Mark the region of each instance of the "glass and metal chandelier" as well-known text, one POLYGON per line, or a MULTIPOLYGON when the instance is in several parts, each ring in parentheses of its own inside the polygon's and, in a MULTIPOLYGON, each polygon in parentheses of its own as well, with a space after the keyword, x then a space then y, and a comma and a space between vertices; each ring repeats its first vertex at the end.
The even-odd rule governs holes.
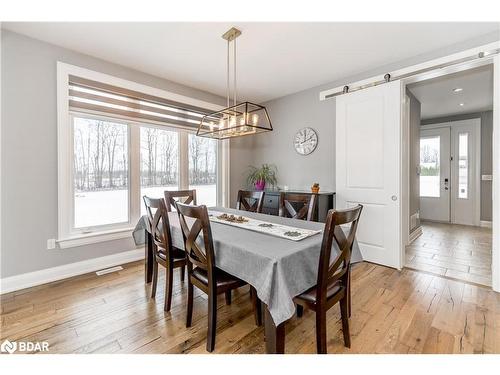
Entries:
POLYGON ((252 135, 273 130, 269 116, 265 107, 248 101, 237 103, 236 76, 236 38, 241 35, 241 31, 233 27, 221 36, 227 41, 227 107, 221 110, 207 115, 202 118, 197 131, 197 136, 207 137, 217 139, 224 139, 248 135, 252 135), (233 104, 231 107, 230 76, 230 52, 231 42, 233 45, 233 104))

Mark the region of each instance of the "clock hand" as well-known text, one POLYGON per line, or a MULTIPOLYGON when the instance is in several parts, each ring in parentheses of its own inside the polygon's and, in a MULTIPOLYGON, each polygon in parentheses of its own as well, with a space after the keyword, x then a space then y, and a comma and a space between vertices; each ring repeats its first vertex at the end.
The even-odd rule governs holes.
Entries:
POLYGON ((308 138, 299 144, 301 144, 301 145, 307 142, 313 138, 313 136, 312 136, 308 138))

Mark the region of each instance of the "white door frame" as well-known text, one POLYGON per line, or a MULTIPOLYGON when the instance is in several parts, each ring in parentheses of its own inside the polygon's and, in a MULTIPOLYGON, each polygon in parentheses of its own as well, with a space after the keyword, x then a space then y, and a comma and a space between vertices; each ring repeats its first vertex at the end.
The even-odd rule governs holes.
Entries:
MULTIPOLYGON (((500 107, 499 103, 500 99, 500 59, 498 55, 491 59, 486 60, 481 59, 464 64, 457 67, 438 69, 433 75, 432 72, 414 76, 407 79, 403 80, 403 84, 406 86, 412 83, 423 81, 429 79, 429 77, 437 77, 471 69, 486 65, 493 64, 494 70, 494 75, 493 79, 494 83, 493 130, 493 206, 493 214, 492 235, 493 239, 492 246, 492 289, 500 293, 500 197, 500 193, 498 183, 496 179, 500 174, 500 121, 499 117, 500 107)), ((404 215, 409 215, 409 200, 401 203, 404 211, 404 215)), ((403 246, 401 250, 402 254, 400 258, 404 259, 405 253, 405 249, 403 246)), ((496 48, 500 47, 500 42, 497 42, 496 48)))
POLYGON ((500 186, 497 179, 500 177, 500 57, 497 55, 494 59, 494 75, 493 116, 493 167, 492 171, 494 177, 492 183, 492 200, 493 198, 492 227, 493 239, 492 246, 492 289, 500 293, 500 186))
MULTIPOLYGON (((500 175, 500 57, 497 55, 492 58, 487 56, 483 58, 447 67, 440 67, 440 65, 450 63, 470 56, 500 48, 500 40, 486 45, 483 45, 449 55, 410 66, 389 73, 394 77, 432 67, 437 67, 432 71, 420 74, 404 79, 404 85, 433 78, 490 64, 494 64, 494 97, 493 120, 493 215, 492 232, 493 236, 492 257, 492 289, 500 293, 500 187, 495 178, 500 175)), ((328 95, 341 91, 345 86, 358 87, 383 80, 385 73, 354 82, 348 82, 344 85, 319 92, 319 100, 329 100, 328 95)), ((402 217, 409 216, 409 199, 401 203, 402 217)), ((402 246, 400 256, 400 268, 404 267, 405 251, 405 246, 402 246)), ((401 224, 401 239, 407 238, 409 229, 401 224)), ((409 181, 404 181, 405 172, 401 171, 401 189, 406 189, 409 181)), ((403 116, 404 110, 402 110, 401 124, 405 123, 403 116)), ((409 139, 401 139, 402 146, 409 139)), ((406 165, 407 160, 403 159, 401 165, 406 165)), ((404 99, 401 104, 404 109, 404 99)))
MULTIPOLYGON (((401 238, 403 242, 401 246, 404 247, 410 244, 410 231, 411 233, 409 212, 410 212, 409 202, 410 198, 410 157, 411 153, 410 136, 410 98, 405 89, 402 88, 403 95, 401 140, 401 179, 400 190, 401 202, 400 209, 402 233, 401 238)), ((403 254, 403 260, 405 255, 403 254)), ((401 270, 402 265, 400 265, 401 270)))

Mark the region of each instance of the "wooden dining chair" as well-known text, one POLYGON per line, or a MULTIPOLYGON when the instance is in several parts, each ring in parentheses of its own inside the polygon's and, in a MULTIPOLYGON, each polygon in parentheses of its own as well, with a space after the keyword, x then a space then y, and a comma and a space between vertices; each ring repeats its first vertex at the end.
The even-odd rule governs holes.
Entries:
POLYGON ((290 193, 280 192, 279 211, 279 216, 284 217, 289 217, 291 218, 312 221, 314 216, 314 212, 316 208, 317 202, 317 194, 311 194, 303 193, 305 194, 290 193), (298 210, 297 206, 301 206, 298 210))
POLYGON ((264 191, 249 191, 239 190, 237 198, 236 207, 237 210, 245 210, 245 211, 261 213, 262 211, 264 199, 265 194, 264 191))
MULTIPOLYGON (((186 323, 186 327, 190 327, 192 322, 193 304, 193 285, 208 295, 208 322, 207 343, 206 348, 211 353, 215 348, 216 326, 217 296, 223 293, 227 295, 233 290, 247 284, 245 282, 215 267, 215 256, 211 228, 208 213, 206 206, 193 206, 177 203, 177 210, 185 244, 188 275, 188 301, 186 323), (202 241, 197 239, 202 233, 202 241)), ((256 324, 261 326, 261 304, 253 287, 251 287, 251 294, 256 324)), ((226 299, 226 303, 230 305, 230 299, 226 299)))
POLYGON ((195 189, 191 190, 169 191, 164 191, 165 202, 168 212, 172 212, 172 208, 175 208, 175 204, 178 202, 186 204, 191 204, 196 205, 197 203, 196 194, 196 190, 195 189))
POLYGON ((173 246, 167 209, 163 199, 156 199, 143 196, 147 214, 149 230, 153 239, 153 275, 151 297, 155 299, 158 277, 158 264, 162 265, 166 270, 166 281, 164 310, 169 312, 171 307, 173 280, 173 270, 181 267, 180 274, 181 281, 183 281, 185 272, 186 260, 185 252, 173 246))
POLYGON ((301 317, 303 305, 315 311, 316 317, 316 330, 317 352, 323 354, 327 354, 326 323, 326 312, 339 301, 340 305, 344 343, 346 347, 350 347, 349 317, 350 313, 350 263, 352 247, 355 237, 363 205, 359 205, 353 208, 345 210, 330 210, 327 215, 320 253, 317 282, 315 286, 294 298, 294 301, 297 305, 297 313, 301 317), (340 252, 331 262, 330 258, 333 240, 335 240, 340 252), (347 238, 341 226, 349 224, 350 226, 347 238))

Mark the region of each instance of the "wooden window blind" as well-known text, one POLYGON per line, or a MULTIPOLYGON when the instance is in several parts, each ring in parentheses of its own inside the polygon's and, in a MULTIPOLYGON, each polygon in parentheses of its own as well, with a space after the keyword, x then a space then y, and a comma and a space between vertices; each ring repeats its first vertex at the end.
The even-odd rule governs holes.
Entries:
POLYGON ((71 75, 69 75, 69 106, 72 111, 102 114, 149 123, 168 125, 193 129, 197 128, 203 116, 212 111, 139 92, 71 75))

